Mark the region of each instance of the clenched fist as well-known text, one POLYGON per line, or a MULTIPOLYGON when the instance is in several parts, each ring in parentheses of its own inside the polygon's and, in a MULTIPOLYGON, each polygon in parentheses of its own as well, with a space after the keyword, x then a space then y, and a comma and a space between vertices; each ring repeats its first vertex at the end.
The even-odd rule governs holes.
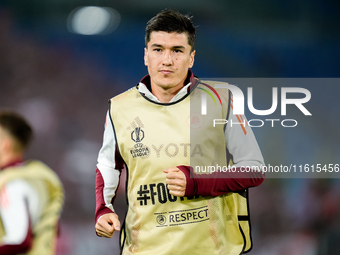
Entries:
POLYGON ((172 168, 164 169, 163 172, 166 173, 166 183, 168 184, 168 188, 170 192, 170 194, 177 196, 184 196, 185 194, 187 181, 186 183, 186 177, 184 173, 179 169, 176 167, 170 167, 172 168))
POLYGON ((118 215, 114 213, 109 213, 101 216, 97 221, 95 228, 97 235, 101 237, 111 238, 116 230, 119 231, 120 229, 120 222, 118 218, 118 215))

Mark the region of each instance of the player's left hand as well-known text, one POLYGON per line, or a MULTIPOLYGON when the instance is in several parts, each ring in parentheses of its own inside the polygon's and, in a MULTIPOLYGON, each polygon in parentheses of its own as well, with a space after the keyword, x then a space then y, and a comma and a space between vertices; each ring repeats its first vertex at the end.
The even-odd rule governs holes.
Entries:
POLYGON ((164 169, 163 172, 166 173, 166 184, 168 184, 168 188, 170 192, 170 194, 177 196, 183 196, 185 195, 186 187, 186 177, 184 173, 179 169, 176 167, 170 167, 172 168, 164 169))

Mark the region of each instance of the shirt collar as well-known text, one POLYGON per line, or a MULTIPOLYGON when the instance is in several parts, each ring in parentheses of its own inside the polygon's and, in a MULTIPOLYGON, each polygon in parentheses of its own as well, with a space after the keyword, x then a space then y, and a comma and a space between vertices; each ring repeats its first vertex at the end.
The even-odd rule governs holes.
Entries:
MULTIPOLYGON (((188 70, 188 75, 186 81, 186 85, 171 99, 169 103, 177 102, 190 92, 191 86, 195 84, 196 80, 191 70, 188 70)), ((138 91, 146 97, 152 101, 160 103, 160 102, 157 97, 152 94, 150 90, 150 76, 148 75, 144 77, 143 77, 138 86, 138 91)))
POLYGON ((13 167, 21 165, 24 163, 23 160, 19 160, 12 162, 1 168, 0 167, 0 171, 10 167, 13 167))

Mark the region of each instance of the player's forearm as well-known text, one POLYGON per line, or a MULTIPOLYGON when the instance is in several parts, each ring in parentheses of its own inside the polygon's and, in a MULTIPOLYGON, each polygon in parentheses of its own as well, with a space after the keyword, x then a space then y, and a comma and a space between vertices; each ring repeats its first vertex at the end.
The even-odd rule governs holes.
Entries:
POLYGON ((104 214, 108 213, 112 213, 114 211, 112 205, 114 201, 115 197, 115 193, 118 186, 119 180, 119 171, 115 170, 109 171, 112 173, 107 173, 105 172, 107 171, 103 170, 102 171, 97 168, 96 171, 96 205, 95 218, 95 222, 97 222, 98 218, 104 214))
POLYGON ((103 144, 99 152, 98 157, 98 162, 96 172, 96 201, 95 222, 97 222, 98 218, 104 214, 114 212, 113 205, 112 205, 115 198, 116 189, 118 188, 120 173, 124 166, 124 162, 119 153, 116 142, 115 138, 114 129, 112 123, 110 119, 110 114, 108 111, 107 113, 103 140, 103 144))
POLYGON ((206 175, 195 174, 189 166, 177 166, 186 176, 187 184, 186 189, 185 196, 192 196, 196 195, 209 196, 216 196, 238 191, 251 187, 255 187, 259 185, 264 181, 265 177, 261 172, 240 172, 241 168, 236 168, 236 172, 217 172, 206 175))

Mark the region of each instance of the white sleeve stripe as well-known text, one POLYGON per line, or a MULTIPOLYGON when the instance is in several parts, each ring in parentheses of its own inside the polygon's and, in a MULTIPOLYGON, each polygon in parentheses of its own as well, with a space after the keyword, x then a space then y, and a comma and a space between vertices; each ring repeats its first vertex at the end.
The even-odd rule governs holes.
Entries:
POLYGON ((0 208, 0 212, 4 227, 6 231, 6 235, 2 239, 2 244, 14 245, 21 244, 24 240, 27 234, 29 227, 29 214, 27 204, 27 196, 38 196, 35 192, 25 181, 21 180, 16 180, 9 183, 5 186, 7 190, 8 199, 9 203, 5 208, 0 208))
POLYGON ((115 135, 112 123, 110 118, 109 111, 107 114, 102 147, 99 152, 98 158, 98 162, 97 167, 101 174, 104 182, 103 195, 104 201, 107 207, 113 210, 111 203, 112 200, 115 195, 117 187, 119 183, 120 171, 116 169, 116 161, 115 157, 116 149, 116 144, 115 135))

